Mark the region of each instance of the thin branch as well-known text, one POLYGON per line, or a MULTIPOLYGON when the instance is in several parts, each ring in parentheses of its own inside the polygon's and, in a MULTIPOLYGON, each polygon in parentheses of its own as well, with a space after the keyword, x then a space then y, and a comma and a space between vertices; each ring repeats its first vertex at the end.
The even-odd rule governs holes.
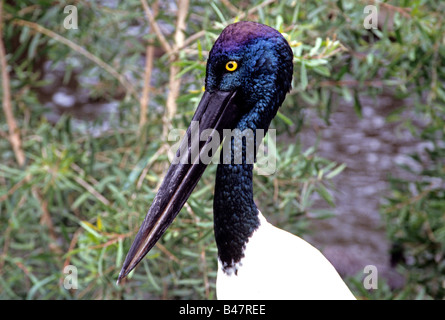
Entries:
MULTIPOLYGON (((357 80, 340 80, 336 81, 332 80, 324 80, 326 81, 321 81, 317 86, 324 87, 336 86, 343 87, 361 87, 365 86, 376 87, 380 87, 384 86, 384 81, 380 80, 361 81, 357 80)), ((403 82, 401 81, 397 81, 396 84, 402 84, 403 82)))
MULTIPOLYGON (((3 100, 3 107, 7 121, 10 135, 9 139, 12 145, 17 161, 20 166, 24 165, 26 159, 22 148, 21 147, 21 141, 18 127, 14 118, 12 109, 9 76, 7 69, 5 50, 3 42, 3 0, 0 3, 0 63, 2 70, 3 100)), ((42 213, 40 224, 44 225, 48 228, 50 241, 49 246, 50 250, 56 254, 60 255, 62 251, 57 241, 57 236, 54 230, 54 227, 48 207, 48 202, 42 197, 36 185, 31 188, 34 196, 39 202, 42 213)), ((27 175, 24 179, 12 187, 10 191, 4 196, 8 197, 12 189, 12 193, 24 183, 30 181, 31 176, 27 175)), ((4 200, 2 196, 2 201, 4 200)))
MULTIPOLYGON (((69 247, 67 251, 66 258, 63 265, 63 269, 68 265, 70 264, 71 255, 69 253, 74 250, 75 246, 77 243, 79 235, 82 233, 82 228, 77 228, 79 229, 75 231, 71 239, 69 247)), ((64 277, 62 275, 60 279, 60 284, 64 283, 63 282, 64 277)))
MULTIPOLYGON (((193 34, 186 39, 184 41, 182 46, 173 48, 173 50, 168 54, 171 55, 176 54, 181 50, 185 48, 194 42, 198 39, 204 36, 206 32, 206 30, 201 30, 193 34)), ((233 23, 237 18, 241 20, 242 19, 254 13, 258 10, 274 2, 276 0, 268 0, 250 9, 246 12, 240 12, 238 16, 229 20, 228 19, 228 23, 233 23)))
MULTIPOLYGON (((170 130, 171 122, 176 113, 177 107, 176 101, 179 96, 180 91, 181 79, 176 75, 180 72, 180 67, 174 63, 178 58, 178 53, 170 56, 169 85, 170 90, 167 98, 166 105, 166 112, 163 121, 164 123, 162 137, 165 142, 169 128, 170 130)), ((174 48, 178 48, 183 46, 185 38, 184 33, 186 25, 186 19, 188 12, 189 4, 189 0, 178 0, 178 7, 176 29, 174 37, 175 41, 174 48)))
POLYGON ((407 199, 407 200, 390 207, 386 208, 383 212, 385 214, 389 214, 397 210, 399 210, 405 207, 413 204, 419 201, 430 193, 436 189, 436 187, 432 185, 431 185, 418 194, 414 196, 407 199))
POLYGON ((11 22, 20 26, 26 26, 37 32, 45 35, 69 47, 73 50, 77 52, 98 65, 118 80, 125 89, 129 93, 136 99, 138 99, 138 95, 133 87, 129 81, 115 69, 98 57, 94 55, 81 46, 62 36, 48 29, 47 29, 36 23, 20 19, 15 19, 11 22))
POLYGON ((155 18, 150 9, 146 1, 147 0, 141 0, 142 5, 149 22, 151 28, 152 28, 161 44, 164 50, 168 53, 169 53, 173 50, 172 49, 170 45, 164 36, 158 24, 156 23, 155 18))
POLYGON ((28 177, 25 177, 25 178, 21 180, 18 182, 8 190, 5 194, 0 197, 0 203, 6 200, 10 195, 14 194, 16 190, 20 188, 21 186, 29 181, 28 177))
POLYGON ((139 190, 140 189, 149 170, 154 162, 158 159, 160 155, 167 151, 168 151, 168 144, 163 144, 156 152, 151 158, 141 173, 136 185, 137 190, 139 190))
POLYGON ((159 242, 157 242, 156 245, 156 247, 166 255, 167 255, 169 259, 177 263, 180 263, 180 260, 164 246, 159 242))
POLYGON ((143 128, 147 121, 147 113, 149 101, 150 85, 151 76, 153 67, 154 49, 153 45, 148 45, 146 48, 145 70, 144 75, 144 82, 143 89, 140 101, 140 113, 139 126, 139 130, 141 133, 143 128))
POLYGON ((179 0, 178 3, 178 10, 177 15, 178 15, 176 28, 175 35, 175 47, 179 47, 183 45, 185 39, 184 32, 184 31, 186 27, 186 19, 188 12, 189 4, 189 0, 179 0))
POLYGON ((230 3, 230 1, 226 0, 221 0, 221 1, 228 10, 232 12, 231 13, 236 15, 240 14, 240 10, 237 7, 230 3))
POLYGON ((23 166, 26 160, 24 152, 21 146, 21 141, 20 132, 13 114, 11 99, 10 82, 7 63, 6 58, 6 53, 3 41, 3 1, 0 1, 0 60, 2 84, 3 98, 2 104, 9 130, 9 140, 12 146, 17 162, 19 166, 23 166))
MULTIPOLYGON (((0 63, 2 70, 3 100, 3 107, 7 121, 10 135, 9 139, 12 145, 17 161, 20 166, 24 165, 26 159, 22 148, 21 147, 21 141, 18 127, 14 118, 12 109, 9 76, 7 69, 6 56, 3 41, 3 0, 0 3, 0 63)), ((57 236, 54 230, 54 227, 48 207, 48 202, 44 199, 42 197, 37 186, 33 186, 31 189, 34 196, 39 202, 42 213, 40 221, 40 225, 44 225, 48 228, 50 241, 49 245, 49 249, 56 254, 60 255, 62 251, 57 241, 57 236)), ((25 182, 29 182, 31 178, 29 174, 21 181, 13 186, 12 190, 16 190, 25 182)), ((9 196, 10 192, 8 192, 5 196, 9 196)))
POLYGON ((398 7, 390 4, 374 0, 372 2, 388 9, 389 11, 394 12, 394 11, 399 13, 406 18, 411 18, 411 13, 410 15, 411 9, 411 8, 398 7))
POLYGON ((48 229, 48 235, 50 240, 49 245, 49 250, 58 255, 62 255, 62 250, 58 243, 58 239, 56 233, 54 229, 54 225, 48 208, 48 204, 47 200, 42 198, 40 192, 36 186, 32 187, 32 192, 34 196, 39 202, 42 213, 40 220, 40 225, 45 225, 48 229))
POLYGON ((108 207, 110 204, 109 200, 104 197, 104 196, 94 189, 94 187, 92 186, 87 182, 81 178, 77 176, 74 176, 74 180, 80 185, 83 187, 101 202, 108 207))
MULTIPOLYGON (((151 42, 146 49, 146 59, 144 77, 144 85, 142 95, 140 101, 140 112, 139 131, 142 132, 142 129, 146 123, 147 119, 147 113, 149 101, 150 87, 150 82, 152 73, 154 56, 154 50, 155 48, 151 42)), ((159 1, 156 1, 153 7, 153 13, 155 17, 158 11, 159 5, 159 1)))
MULTIPOLYGON (((266 6, 275 2, 277 0, 266 0, 260 4, 248 10, 247 13, 244 13, 240 14, 239 19, 242 19, 252 14, 258 10, 261 9, 266 6)), ((230 20, 233 21, 234 19, 230 20)))

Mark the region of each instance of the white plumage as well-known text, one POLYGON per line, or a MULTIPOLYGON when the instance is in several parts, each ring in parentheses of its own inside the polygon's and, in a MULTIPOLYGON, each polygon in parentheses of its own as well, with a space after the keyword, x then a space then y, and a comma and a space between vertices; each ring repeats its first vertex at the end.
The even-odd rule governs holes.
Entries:
POLYGON ((320 251, 304 240, 288 232, 277 228, 269 223, 259 211, 260 226, 252 235, 245 247, 244 256, 238 265, 237 273, 233 272, 229 275, 224 272, 220 261, 218 261, 217 287, 217 299, 223 299, 342 299, 351 300, 355 298, 330 262, 322 255, 320 251))

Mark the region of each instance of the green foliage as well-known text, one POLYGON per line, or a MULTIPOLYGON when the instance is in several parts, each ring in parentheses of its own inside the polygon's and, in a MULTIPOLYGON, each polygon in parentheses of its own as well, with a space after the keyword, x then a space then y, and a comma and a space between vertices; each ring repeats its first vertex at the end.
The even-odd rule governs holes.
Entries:
MULTIPOLYGON (((174 59, 163 51, 159 38, 150 31, 140 0, 124 1, 113 7, 94 1, 77 1, 79 30, 63 29, 63 4, 43 1, 4 2, 4 39, 10 71, 12 102, 27 160, 24 167, 18 167, 7 135, 8 129, 4 115, 0 113, 0 299, 80 299, 215 298, 216 249, 213 237, 212 199, 215 165, 209 167, 186 205, 161 240, 123 286, 116 286, 115 281, 132 240, 152 200, 168 164, 166 141, 162 138, 164 110, 169 92, 170 63, 180 67, 181 91, 177 100, 178 110, 172 121, 173 128, 185 128, 201 95, 208 51, 223 27, 249 12, 246 19, 264 23, 281 30, 293 48, 295 59, 293 89, 272 124, 277 131, 294 137, 303 126, 304 108, 314 108, 327 123, 334 108, 333 97, 340 96, 354 103, 355 112, 361 115, 360 94, 375 96, 388 89, 399 97, 412 99, 416 113, 428 123, 422 130, 409 121, 401 123, 400 110, 389 115, 388 120, 409 128, 422 139, 433 143, 425 158, 412 155, 422 169, 414 172, 412 181, 392 179, 392 193, 382 211, 387 222, 389 238, 404 248, 406 261, 400 265, 408 278, 406 287, 393 293, 383 284, 376 295, 368 294, 356 283, 355 293, 366 298, 443 298, 445 225, 444 218, 444 130, 445 26, 443 22, 444 4, 440 1, 395 1, 379 5, 379 9, 393 14, 392 24, 384 24, 374 31, 363 28, 365 1, 231 1, 232 6, 218 1, 191 0, 185 31, 186 38, 198 34, 197 38, 185 45, 174 59), (44 96, 56 92, 57 86, 73 84, 86 91, 89 98, 105 102, 118 102, 117 110, 83 120, 68 112, 54 124, 47 120, 48 108, 44 96), (139 93, 143 91, 146 46, 149 42, 159 51, 154 60, 147 124, 139 128, 140 110, 139 93), (69 264, 77 266, 79 289, 64 289, 64 267, 69 264), (62 73, 62 84, 54 83, 47 73, 62 73), (64 39, 49 36, 38 27, 53 31, 64 39), (66 44, 68 40, 87 51, 66 44)), ((311 205, 316 193, 330 205, 334 205, 330 181, 346 167, 318 157, 315 148, 303 149, 299 140, 277 139, 277 171, 271 176, 255 175, 255 199, 262 199, 261 211, 281 227, 302 235, 310 219, 330 217, 330 212, 312 210, 311 205)), ((171 7, 161 3, 156 19, 169 42, 173 44, 177 10, 171 7)))
POLYGON ((421 134, 424 139, 434 142, 430 148, 425 149, 425 155, 414 154, 410 156, 420 169, 414 171, 406 166, 406 170, 415 175, 416 179, 411 180, 392 178, 391 181, 393 192, 387 203, 384 207, 383 214, 387 221, 387 231, 389 236, 398 246, 398 250, 403 252, 403 259, 400 266, 401 270, 408 277, 408 286, 406 290, 406 298, 422 298, 427 297, 437 299, 445 299, 445 261, 444 257, 445 249, 445 192, 444 188, 445 174, 445 147, 443 141, 443 130, 435 130, 427 129, 421 134))

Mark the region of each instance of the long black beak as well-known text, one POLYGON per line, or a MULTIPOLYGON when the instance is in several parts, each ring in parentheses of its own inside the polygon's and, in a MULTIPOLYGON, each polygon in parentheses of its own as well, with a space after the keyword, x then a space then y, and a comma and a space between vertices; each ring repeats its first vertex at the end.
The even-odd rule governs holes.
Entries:
POLYGON ((129 273, 137 265, 156 243, 173 221, 182 208, 204 172, 208 163, 201 162, 201 156, 208 151, 207 145, 218 138, 221 143, 223 139, 223 129, 234 129, 240 117, 240 109, 235 102, 236 92, 215 91, 210 93, 206 91, 203 96, 194 115, 191 123, 181 143, 176 155, 176 161, 172 163, 144 220, 127 255, 118 278, 117 283, 129 273), (200 141, 201 131, 210 129, 211 133, 206 141, 200 141), (192 136, 192 126, 199 124, 199 135, 192 136))

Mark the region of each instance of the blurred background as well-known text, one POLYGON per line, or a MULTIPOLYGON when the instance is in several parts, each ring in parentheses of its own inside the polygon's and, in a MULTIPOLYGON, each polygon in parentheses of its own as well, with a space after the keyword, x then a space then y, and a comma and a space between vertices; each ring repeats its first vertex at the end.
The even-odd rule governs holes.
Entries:
POLYGON ((180 214, 158 244, 120 287, 115 283, 126 254, 169 164, 168 151, 175 142, 167 139, 172 128, 186 128, 203 92, 207 54, 224 26, 240 20, 258 21, 278 29, 288 40, 295 54, 293 88, 271 125, 277 130, 277 142, 267 148, 277 150, 277 171, 272 175, 254 175, 255 200, 265 216, 274 224, 310 241, 327 256, 360 299, 445 299, 445 122, 445 2, 438 0, 362 1, 348 0, 212 1, 190 0, 166 1, 148 0, 110 1, 2 1, 0 7, 0 55, 2 111, 0 117, 0 299, 215 299, 216 255, 212 210, 215 165, 210 166, 180 214), (366 289, 363 283, 365 265, 377 266, 378 289, 366 289))

